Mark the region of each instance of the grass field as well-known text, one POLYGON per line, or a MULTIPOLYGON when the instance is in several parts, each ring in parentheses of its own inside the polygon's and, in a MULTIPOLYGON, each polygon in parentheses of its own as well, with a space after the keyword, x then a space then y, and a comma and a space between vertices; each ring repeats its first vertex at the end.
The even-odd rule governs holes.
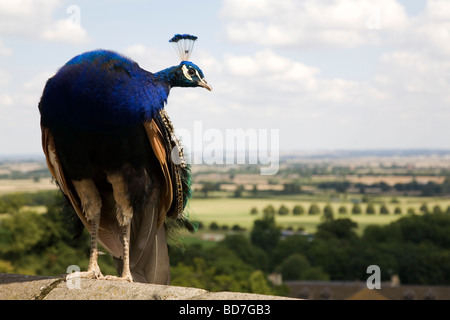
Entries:
POLYGON ((33 192, 49 190, 55 190, 57 189, 56 185, 52 182, 50 178, 42 178, 41 180, 35 181, 31 179, 0 179, 0 195, 10 193, 29 192, 33 192))
POLYGON ((350 201, 336 201, 332 202, 324 201, 323 197, 311 197, 297 196, 280 197, 263 199, 239 198, 195 198, 191 200, 189 205, 188 210, 192 218, 201 221, 206 228, 213 222, 230 227, 237 225, 248 230, 253 226, 253 221, 262 217, 262 212, 265 207, 269 205, 273 205, 277 211, 282 204, 289 208, 290 213, 284 216, 276 215, 276 220, 277 224, 283 227, 291 227, 295 229, 301 227, 310 232, 314 232, 318 224, 323 222, 323 214, 310 215, 306 212, 302 215, 293 215, 292 210, 295 205, 302 205, 307 212, 311 204, 315 203, 319 206, 322 213, 324 208, 328 203, 332 206, 335 218, 350 218, 358 224, 358 232, 361 233, 365 227, 371 224, 384 225, 396 220, 406 215, 408 208, 413 208, 416 214, 420 214, 420 208, 425 202, 430 211, 435 205, 439 205, 444 212, 450 204, 450 199, 446 198, 404 197, 395 197, 395 203, 391 203, 393 198, 391 197, 374 197, 372 201, 374 205, 376 213, 370 215, 365 213, 367 203, 360 203, 363 213, 359 214, 352 214, 351 210, 354 204, 350 201), (388 208, 390 214, 379 214, 379 208, 384 203, 388 208), (338 208, 344 205, 347 209, 348 214, 338 214, 338 208), (258 210, 258 214, 252 216, 249 211, 255 206, 258 210), (400 207, 402 214, 393 214, 396 207, 400 207))
MULTIPOLYGON (((334 218, 349 218, 358 223, 358 233, 362 232, 366 226, 373 224, 384 225, 407 215, 408 208, 412 208, 416 214, 420 214, 420 208, 425 202, 430 212, 437 204, 444 212, 450 205, 450 198, 429 197, 383 196, 369 196, 369 201, 374 205, 376 214, 365 214, 367 203, 361 203, 362 213, 356 215, 351 213, 353 202, 361 200, 362 195, 356 194, 347 195, 334 193, 310 195, 304 194, 297 195, 275 196, 264 198, 231 198, 232 192, 211 192, 210 198, 195 197, 190 200, 187 211, 193 219, 201 221, 206 228, 214 221, 220 226, 226 225, 230 228, 237 225, 248 230, 252 228, 254 220, 261 218, 263 209, 271 204, 277 212, 282 204, 290 210, 289 214, 284 216, 276 215, 276 223, 285 228, 291 227, 296 230, 300 227, 309 232, 315 232, 317 225, 323 222, 323 209, 328 203, 333 208, 334 218), (313 203, 319 206, 321 213, 316 215, 310 215, 306 212, 313 203), (304 215, 292 215, 292 209, 297 205, 302 205, 305 211, 304 215), (379 214, 381 204, 387 205, 390 214, 379 214), (345 205, 348 214, 338 214, 338 208, 345 205), (257 208, 258 214, 250 215, 251 208, 257 208), (402 214, 393 214, 396 207, 401 209, 402 214)), ((30 179, 19 180, 13 179, 0 179, 0 195, 8 193, 21 192, 32 192, 56 189, 56 185, 48 178, 37 181, 30 179)), ((36 211, 43 212, 46 208, 36 208, 36 211)))

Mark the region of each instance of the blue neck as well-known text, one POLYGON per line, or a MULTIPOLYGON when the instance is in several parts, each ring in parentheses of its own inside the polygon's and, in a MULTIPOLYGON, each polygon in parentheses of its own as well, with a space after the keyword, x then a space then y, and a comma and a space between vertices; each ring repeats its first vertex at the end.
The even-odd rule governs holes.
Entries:
POLYGON ((175 81, 177 66, 174 66, 160 71, 154 74, 158 81, 167 86, 169 91, 174 85, 175 81))

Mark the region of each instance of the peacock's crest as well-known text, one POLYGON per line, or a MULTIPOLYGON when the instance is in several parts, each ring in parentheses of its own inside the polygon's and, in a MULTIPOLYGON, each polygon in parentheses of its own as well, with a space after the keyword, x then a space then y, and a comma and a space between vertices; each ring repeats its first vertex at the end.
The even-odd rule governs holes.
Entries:
POLYGON ((182 62, 183 61, 188 61, 192 53, 195 42, 196 41, 198 37, 193 35, 187 34, 177 34, 168 41, 173 44, 182 62))

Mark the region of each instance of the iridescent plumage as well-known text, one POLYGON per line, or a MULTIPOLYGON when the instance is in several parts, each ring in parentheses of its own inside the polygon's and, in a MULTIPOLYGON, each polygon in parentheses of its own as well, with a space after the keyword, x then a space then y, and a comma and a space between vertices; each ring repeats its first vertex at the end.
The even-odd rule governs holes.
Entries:
POLYGON ((91 253, 88 271, 74 276, 112 279, 116 278, 102 275, 97 264, 97 240, 115 259, 121 279, 155 283, 168 283, 170 276, 165 227, 164 222, 167 217, 185 220, 183 210, 190 195, 189 177, 189 166, 183 161, 172 161, 171 154, 174 147, 182 155, 178 139, 174 138, 172 124, 164 109, 171 88, 176 86, 185 87, 200 86, 210 90, 201 70, 191 62, 183 61, 177 66, 171 67, 154 74, 143 69, 135 62, 113 51, 97 50, 78 55, 66 63, 46 84, 39 106, 41 121, 43 147, 49 169, 64 194, 74 208, 83 224, 91 233, 91 253))

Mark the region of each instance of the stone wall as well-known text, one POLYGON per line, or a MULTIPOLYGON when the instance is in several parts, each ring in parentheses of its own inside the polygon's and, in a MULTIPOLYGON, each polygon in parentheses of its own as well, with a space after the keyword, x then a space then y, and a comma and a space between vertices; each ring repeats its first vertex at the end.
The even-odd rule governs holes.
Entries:
POLYGON ((230 292, 211 292, 202 289, 172 286, 125 282, 119 281, 95 280, 82 279, 77 283, 69 283, 63 278, 47 277, 0 273, 0 300, 290 300, 289 298, 276 296, 230 292))

